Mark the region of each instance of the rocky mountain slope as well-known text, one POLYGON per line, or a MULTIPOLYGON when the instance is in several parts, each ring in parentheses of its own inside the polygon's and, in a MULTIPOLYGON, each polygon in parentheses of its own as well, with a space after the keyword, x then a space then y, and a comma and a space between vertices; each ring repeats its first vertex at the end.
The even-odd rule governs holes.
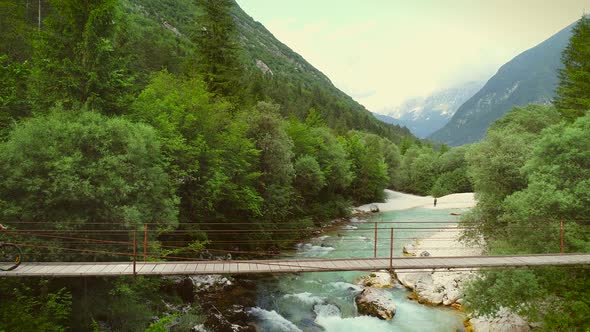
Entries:
POLYGON ((554 95, 558 80, 558 69, 562 68, 561 55, 569 40, 574 23, 560 31, 542 43, 520 54, 500 68, 496 74, 486 83, 484 87, 462 105, 448 123, 442 128, 428 137, 433 140, 455 146, 478 141, 483 137, 488 127, 497 119, 516 106, 523 106, 530 103, 539 104, 550 104, 554 95))
MULTIPOLYGON (((266 28, 243 11, 236 3, 233 9, 233 14, 238 32, 237 40, 241 50, 241 62, 252 75, 250 82, 244 82, 244 88, 248 89, 260 100, 269 100, 281 104, 283 115, 287 117, 292 116, 304 119, 312 108, 318 112, 326 124, 340 133, 353 129, 371 132, 388 138, 397 143, 404 137, 411 136, 409 130, 379 121, 364 107, 334 86, 327 76, 307 62, 304 58, 274 37, 266 28)), ((181 71, 186 64, 186 59, 197 49, 191 38, 199 28, 200 9, 195 0, 122 0, 122 6, 132 30, 142 34, 131 38, 129 42, 137 45, 133 48, 138 50, 137 63, 155 70, 166 68, 170 71, 181 71)))

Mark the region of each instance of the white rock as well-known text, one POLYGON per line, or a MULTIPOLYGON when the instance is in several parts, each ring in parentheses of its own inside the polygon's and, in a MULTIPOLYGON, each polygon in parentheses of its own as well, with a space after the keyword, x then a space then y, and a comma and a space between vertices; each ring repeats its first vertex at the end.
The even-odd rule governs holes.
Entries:
POLYGON ((209 331, 205 328, 204 324, 197 324, 199 325, 195 325, 192 329, 193 332, 207 332, 209 331))
POLYGON ((363 276, 355 283, 364 287, 387 288, 391 288, 394 284, 394 280, 389 272, 374 272, 369 275, 363 276))
POLYGON ((391 320, 395 314, 396 310, 396 306, 391 297, 390 293, 382 289, 374 288, 365 288, 355 299, 358 311, 360 314, 372 316, 385 320, 391 320))
POLYGON ((501 308, 496 317, 486 317, 488 316, 472 318, 471 317, 470 322, 475 331, 480 332, 526 332, 530 331, 529 324, 521 317, 505 308, 501 308))

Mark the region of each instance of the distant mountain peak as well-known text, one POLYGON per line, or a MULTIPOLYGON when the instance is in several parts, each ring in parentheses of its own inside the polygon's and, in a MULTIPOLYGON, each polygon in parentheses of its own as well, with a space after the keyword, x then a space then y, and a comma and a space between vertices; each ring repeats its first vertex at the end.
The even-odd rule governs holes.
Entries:
POLYGON ((396 124, 407 127, 413 133, 419 137, 424 138, 445 125, 459 107, 464 102, 472 96, 483 86, 483 82, 470 81, 451 88, 437 91, 426 97, 419 97, 409 98, 400 105, 390 110, 386 110, 387 115, 374 115, 379 119, 385 122, 396 124))

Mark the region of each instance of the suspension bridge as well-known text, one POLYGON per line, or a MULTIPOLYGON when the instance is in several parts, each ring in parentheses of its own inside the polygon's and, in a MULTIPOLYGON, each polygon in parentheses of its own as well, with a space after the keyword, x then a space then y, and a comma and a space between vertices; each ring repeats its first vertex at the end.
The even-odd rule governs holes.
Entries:
POLYGON ((590 254, 547 254, 541 255, 482 256, 448 257, 400 257, 390 258, 342 259, 284 260, 252 260, 230 261, 197 261, 189 262, 179 261, 157 262, 93 262, 74 263, 60 262, 34 263, 24 263, 15 270, 0 273, 0 277, 83 277, 106 276, 141 275, 187 275, 210 274, 277 273, 321 272, 332 271, 367 271, 387 269, 392 269, 397 272, 414 272, 420 270, 443 269, 447 270, 460 269, 554 266, 581 265, 590 265, 590 254))
MULTIPOLYGON (((159 239, 163 231, 153 224, 145 224, 141 230, 126 230, 104 227, 112 223, 101 223, 94 229, 58 230, 37 227, 42 223, 34 222, 33 228, 6 231, 9 241, 25 248, 56 253, 63 256, 67 262, 33 262, 25 261, 12 271, 0 271, 0 277, 86 277, 140 275, 168 275, 281 273, 390 270, 400 274, 421 271, 473 270, 491 268, 536 268, 544 266, 573 266, 590 265, 590 253, 566 253, 565 233, 566 229, 564 222, 531 227, 515 227, 515 231, 538 231, 546 227, 551 229, 546 232, 547 240, 555 244, 556 253, 529 255, 421 257, 399 257, 401 243, 420 238, 419 232, 431 233, 442 230, 453 232, 459 232, 471 228, 467 225, 458 226, 454 220, 446 222, 412 221, 360 223, 356 226, 340 225, 332 229, 334 240, 355 243, 353 250, 348 249, 347 256, 358 255, 350 258, 312 258, 275 253, 265 250, 213 249, 213 245, 224 247, 265 243, 259 239, 235 239, 240 236, 271 232, 274 239, 265 240, 271 243, 294 243, 289 239, 280 240, 281 234, 298 231, 309 233, 310 229, 276 229, 271 231, 240 229, 215 229, 209 232, 218 236, 219 241, 209 241, 210 251, 222 254, 215 260, 211 256, 199 259, 194 255, 162 255, 162 248, 170 251, 182 249, 191 242, 186 239, 187 231, 177 230, 169 231, 159 239), (234 260, 220 260, 226 254, 234 254, 234 260), (263 256, 259 259, 251 259, 257 255, 263 256), (394 255, 394 246, 397 250, 398 256, 394 255), (234 236, 228 240, 228 234, 234 236), (273 256, 279 256, 273 259, 267 259, 273 256)), ((242 226, 242 222, 224 225, 242 226)), ((331 248, 331 252, 340 250, 331 248)))

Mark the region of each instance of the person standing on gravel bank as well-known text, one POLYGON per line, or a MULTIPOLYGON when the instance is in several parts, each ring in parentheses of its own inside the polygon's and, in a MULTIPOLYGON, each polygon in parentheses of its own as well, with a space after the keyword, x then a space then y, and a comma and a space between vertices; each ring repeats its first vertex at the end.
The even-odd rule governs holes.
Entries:
POLYGON ((437 199, 435 196, 434 201, 434 207, 436 207, 437 203, 437 199))

